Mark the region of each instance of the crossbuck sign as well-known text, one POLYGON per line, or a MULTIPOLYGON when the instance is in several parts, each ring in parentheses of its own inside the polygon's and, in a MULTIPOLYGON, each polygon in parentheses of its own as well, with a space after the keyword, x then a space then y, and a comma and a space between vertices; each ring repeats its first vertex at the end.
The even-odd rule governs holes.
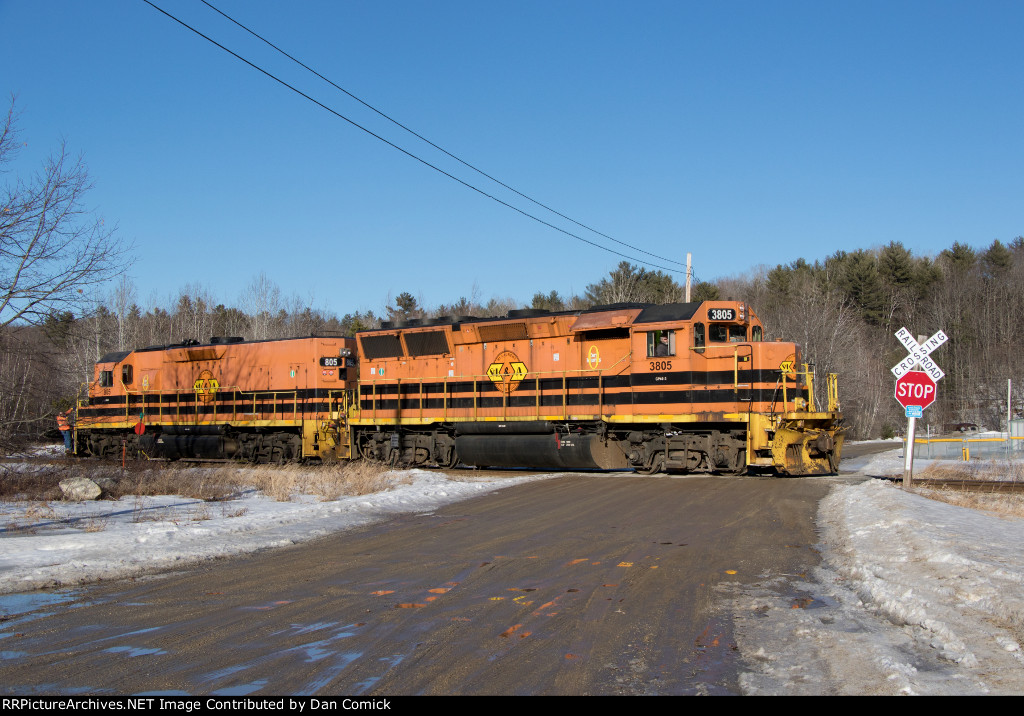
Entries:
POLYGON ((930 353, 945 343, 949 339, 941 329, 921 344, 916 341, 907 329, 904 327, 894 334, 910 354, 892 368, 891 372, 898 378, 919 364, 925 372, 937 383, 945 374, 929 356, 930 353))
POLYGON ((905 455, 905 464, 903 482, 904 487, 911 486, 913 463, 916 419, 922 416, 922 410, 935 400, 935 385, 945 374, 934 361, 929 357, 930 353, 945 343, 949 339, 941 329, 920 345, 906 328, 902 327, 895 335, 908 351, 909 355, 892 368, 891 372, 896 376, 896 397, 905 408, 908 421, 905 455), (924 371, 910 373, 919 364, 924 371))

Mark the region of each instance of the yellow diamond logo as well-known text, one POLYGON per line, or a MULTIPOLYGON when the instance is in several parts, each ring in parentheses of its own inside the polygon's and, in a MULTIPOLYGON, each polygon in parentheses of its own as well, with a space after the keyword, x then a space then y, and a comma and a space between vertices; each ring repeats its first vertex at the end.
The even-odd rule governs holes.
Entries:
POLYGON ((497 356, 487 369, 487 374, 490 379, 502 392, 507 393, 515 390, 526 376, 528 372, 527 366, 521 362, 516 354, 510 351, 505 351, 497 356))
POLYGON ((203 370, 193 384, 193 389, 196 394, 199 401, 205 403, 211 402, 219 387, 219 382, 213 376, 209 370, 203 370))

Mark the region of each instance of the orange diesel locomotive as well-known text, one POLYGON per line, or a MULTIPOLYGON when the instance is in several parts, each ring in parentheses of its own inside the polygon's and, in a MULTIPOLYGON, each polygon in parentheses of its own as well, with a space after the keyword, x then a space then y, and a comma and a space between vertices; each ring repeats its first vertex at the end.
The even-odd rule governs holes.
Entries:
POLYGON ((828 377, 828 409, 814 406, 812 376, 794 343, 763 341, 763 325, 744 302, 719 301, 664 305, 618 304, 577 312, 511 311, 506 317, 489 319, 458 317, 409 322, 358 333, 355 339, 308 339, 168 347, 107 356, 100 362, 87 406, 80 408, 79 430, 92 454, 116 453, 127 433, 127 447, 155 457, 232 457, 255 460, 363 458, 397 465, 488 466, 564 469, 632 469, 645 473, 667 471, 736 474, 764 469, 790 475, 826 474, 838 469, 843 431, 834 375, 828 377), (336 377, 323 375, 331 359, 339 363, 336 377), (137 383, 144 362, 150 384, 137 383))
POLYGON ((163 458, 238 459, 256 462, 281 462, 318 457, 333 459, 349 457, 350 440, 344 426, 348 400, 355 388, 354 340, 347 338, 303 338, 246 342, 236 337, 211 339, 210 344, 186 343, 107 354, 96 364, 94 381, 88 386, 88 398, 77 408, 76 453, 104 457, 127 455, 163 458))

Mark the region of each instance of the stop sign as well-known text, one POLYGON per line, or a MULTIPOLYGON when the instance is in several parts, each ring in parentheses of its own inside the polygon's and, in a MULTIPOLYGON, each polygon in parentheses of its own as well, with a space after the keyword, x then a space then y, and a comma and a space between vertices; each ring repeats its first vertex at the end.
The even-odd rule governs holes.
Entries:
POLYGON ((936 394, 936 383, 927 373, 920 371, 908 371, 895 381, 895 397, 905 409, 909 406, 920 406, 922 410, 928 407, 934 402, 936 394))

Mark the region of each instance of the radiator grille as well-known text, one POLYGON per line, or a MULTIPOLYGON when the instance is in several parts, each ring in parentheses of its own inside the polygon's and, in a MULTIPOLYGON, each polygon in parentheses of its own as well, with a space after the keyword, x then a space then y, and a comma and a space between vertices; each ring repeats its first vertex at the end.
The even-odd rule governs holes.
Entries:
POLYGON ((368 359, 375 359, 401 357, 403 353, 402 347, 398 336, 394 334, 387 334, 383 335, 375 335, 361 336, 360 339, 364 356, 368 359))
POLYGON ((525 323, 508 323, 510 324, 486 325, 482 325, 478 327, 479 333, 482 341, 489 342, 524 340, 528 338, 527 328, 525 323))

